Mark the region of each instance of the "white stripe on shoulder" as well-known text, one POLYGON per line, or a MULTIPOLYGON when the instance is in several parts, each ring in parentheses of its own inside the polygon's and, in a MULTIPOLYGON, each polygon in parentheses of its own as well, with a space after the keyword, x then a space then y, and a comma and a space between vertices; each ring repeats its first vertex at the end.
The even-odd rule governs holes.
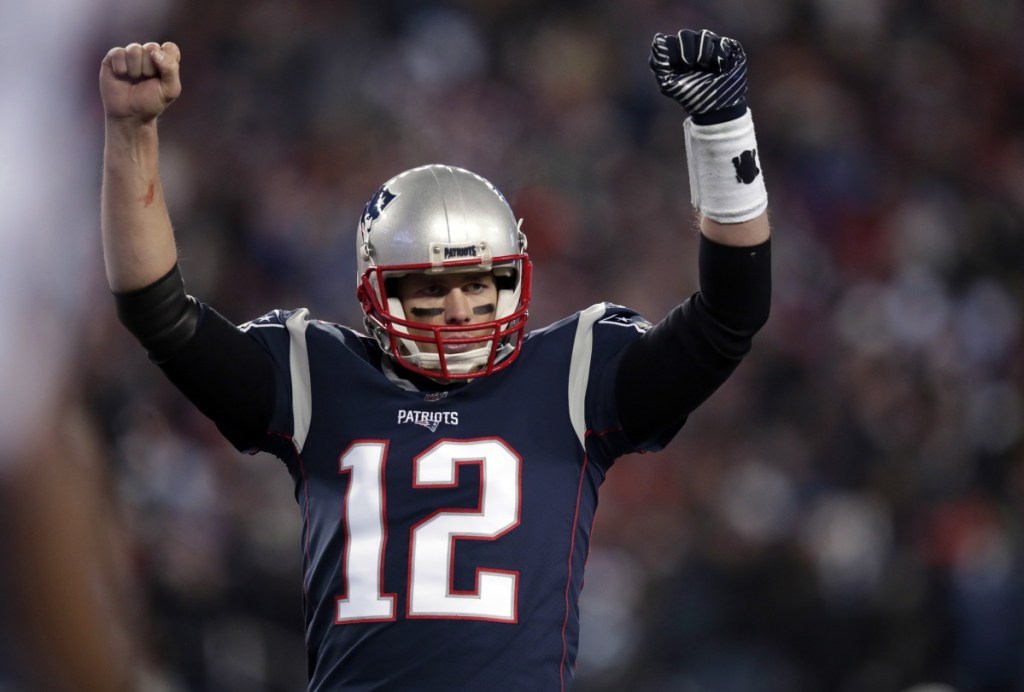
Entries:
POLYGON ((300 453, 308 433, 311 418, 312 398, 308 352, 306 340, 306 332, 309 322, 307 309, 303 308, 294 312, 286 321, 286 326, 290 334, 289 362, 292 390, 293 428, 293 444, 300 453))
POLYGON ((582 447, 585 447, 586 424, 585 419, 585 400, 588 383, 593 344, 593 325, 606 313, 607 305, 602 303, 593 305, 582 312, 579 318, 571 355, 568 385, 569 410, 571 422, 582 447))

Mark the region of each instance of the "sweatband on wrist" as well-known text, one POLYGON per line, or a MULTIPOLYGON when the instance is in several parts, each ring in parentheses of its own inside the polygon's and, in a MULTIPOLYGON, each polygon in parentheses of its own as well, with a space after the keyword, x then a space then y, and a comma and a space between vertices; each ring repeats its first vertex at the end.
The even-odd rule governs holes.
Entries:
POLYGON ((742 116, 726 122, 709 125, 695 124, 691 117, 685 121, 684 126, 692 205, 706 217, 723 224, 740 223, 755 218, 767 208, 767 194, 758 159, 756 138, 751 114, 748 109, 742 116))

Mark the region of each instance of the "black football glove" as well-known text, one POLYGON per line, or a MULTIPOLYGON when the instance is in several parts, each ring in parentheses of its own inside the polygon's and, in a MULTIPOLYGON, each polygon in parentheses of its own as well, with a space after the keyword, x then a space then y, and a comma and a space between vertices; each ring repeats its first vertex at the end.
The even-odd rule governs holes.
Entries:
POLYGON ((654 36, 649 63, 662 93, 680 103, 697 124, 711 124, 730 120, 746 112, 747 77, 746 54, 738 41, 720 36, 708 30, 697 32, 686 29, 670 36, 659 33, 654 36))

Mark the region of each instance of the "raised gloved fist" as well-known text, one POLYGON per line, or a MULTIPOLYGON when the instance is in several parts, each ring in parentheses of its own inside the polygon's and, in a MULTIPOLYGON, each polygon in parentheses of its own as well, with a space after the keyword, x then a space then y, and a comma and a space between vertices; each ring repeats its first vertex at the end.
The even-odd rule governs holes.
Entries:
POLYGON ((677 101, 697 123, 707 124, 729 120, 742 114, 746 110, 747 77, 746 54, 738 41, 720 36, 708 30, 697 32, 685 28, 676 35, 655 34, 649 62, 662 93, 677 101))

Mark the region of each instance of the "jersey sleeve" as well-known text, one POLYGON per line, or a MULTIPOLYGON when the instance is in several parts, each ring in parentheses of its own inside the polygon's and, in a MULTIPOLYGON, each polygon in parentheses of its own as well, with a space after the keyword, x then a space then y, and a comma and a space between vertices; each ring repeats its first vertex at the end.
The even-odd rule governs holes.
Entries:
POLYGON ((264 438, 257 448, 281 456, 281 445, 300 448, 308 425, 310 408, 309 371, 305 334, 309 321, 308 311, 304 309, 292 310, 275 310, 240 326, 239 329, 256 342, 270 355, 275 383, 273 400, 264 438))
POLYGON ((625 433, 619 414, 616 393, 617 375, 622 357, 630 345, 638 340, 651 328, 651 324, 637 312, 618 305, 604 303, 592 306, 579 314, 570 368, 570 417, 581 441, 603 466, 609 467, 616 458, 624 454, 643 451, 656 451, 664 447, 678 431, 682 423, 666 428, 657 436, 639 445, 634 444, 625 433))

